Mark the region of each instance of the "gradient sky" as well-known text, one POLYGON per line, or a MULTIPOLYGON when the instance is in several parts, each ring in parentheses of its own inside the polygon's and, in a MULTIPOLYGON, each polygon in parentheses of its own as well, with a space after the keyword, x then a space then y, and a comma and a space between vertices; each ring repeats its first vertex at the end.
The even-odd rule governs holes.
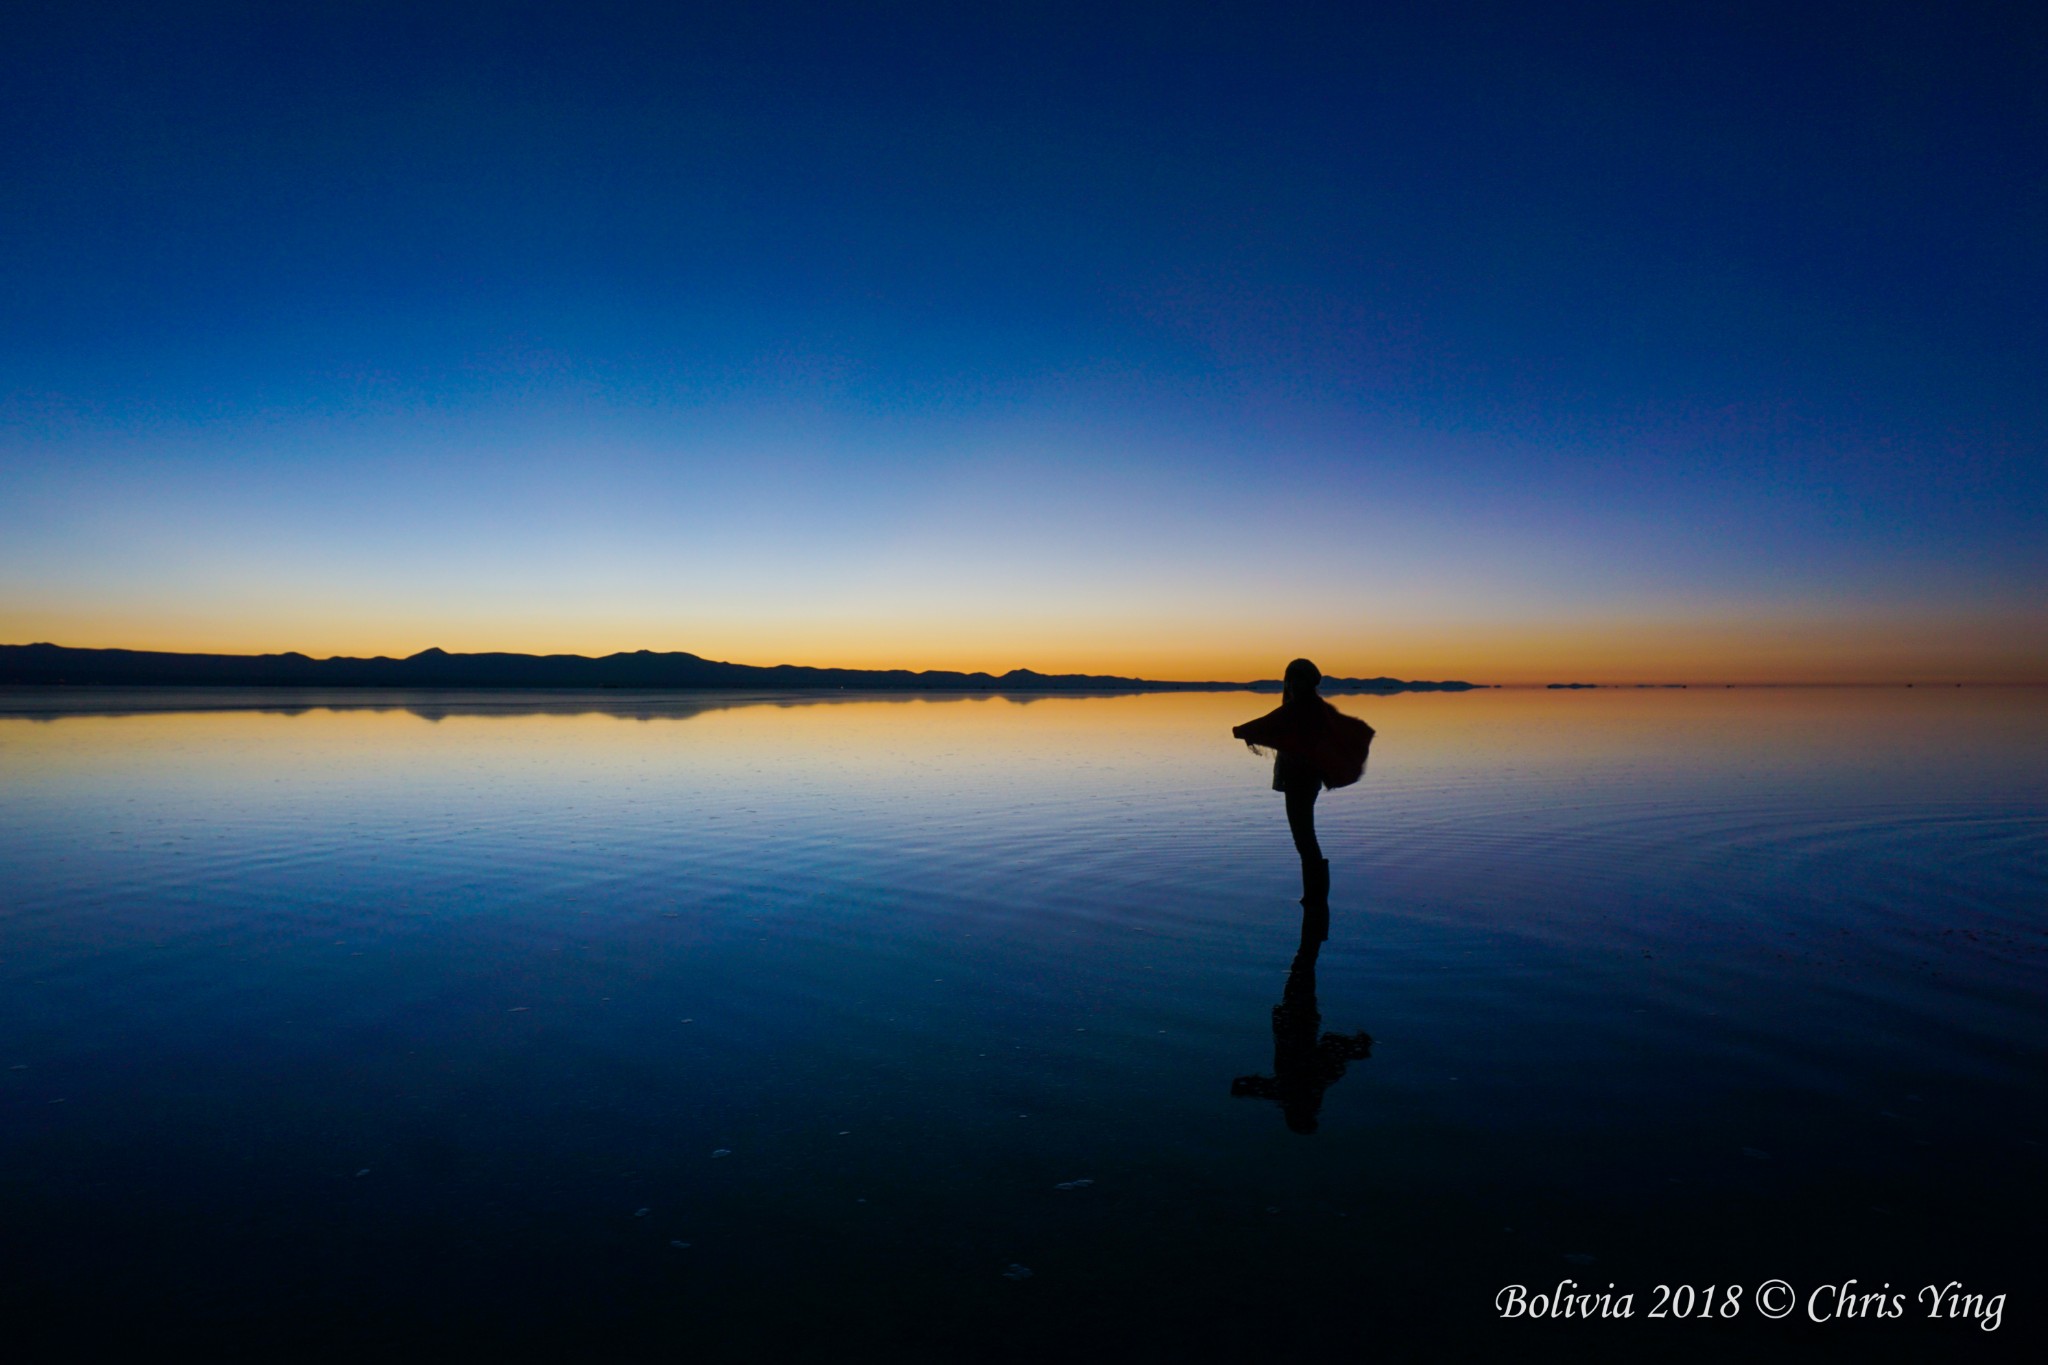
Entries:
POLYGON ((1334 673, 1501 680, 2048 680, 2048 13, 2037 4, 475 5, 9 5, 0 27, 0 641, 250 652, 681 649, 741 661, 1269 677, 1298 652, 1334 673))

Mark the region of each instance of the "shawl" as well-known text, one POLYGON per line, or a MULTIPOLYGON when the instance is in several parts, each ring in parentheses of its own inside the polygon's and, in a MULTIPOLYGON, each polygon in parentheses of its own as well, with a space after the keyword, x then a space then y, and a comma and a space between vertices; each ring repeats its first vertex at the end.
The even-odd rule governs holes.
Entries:
POLYGON ((1313 761, 1327 787, 1336 788, 1353 784, 1363 775, 1374 730, 1362 720, 1346 715, 1324 701, 1318 708, 1282 706, 1252 721, 1233 727, 1234 737, 1286 753, 1301 755, 1313 761))

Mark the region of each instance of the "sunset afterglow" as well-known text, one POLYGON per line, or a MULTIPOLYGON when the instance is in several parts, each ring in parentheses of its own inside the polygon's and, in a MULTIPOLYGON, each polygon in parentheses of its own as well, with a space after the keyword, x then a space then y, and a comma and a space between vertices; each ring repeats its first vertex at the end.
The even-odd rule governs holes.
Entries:
POLYGON ((1578 22, 1540 7, 1360 14, 999 22, 965 7, 899 15, 642 12, 628 22, 520 9, 483 30, 435 8, 271 13, 257 29, 205 8, 118 32, 58 9, 7 48, 9 214, 1 225, 0 642, 242 653, 685 651, 738 662, 1249 679, 1306 652, 1332 673, 1488 681, 2015 681, 2048 679, 2043 293, 2039 103, 2023 58, 1973 28, 1758 15, 1708 30, 1652 7, 1578 22))

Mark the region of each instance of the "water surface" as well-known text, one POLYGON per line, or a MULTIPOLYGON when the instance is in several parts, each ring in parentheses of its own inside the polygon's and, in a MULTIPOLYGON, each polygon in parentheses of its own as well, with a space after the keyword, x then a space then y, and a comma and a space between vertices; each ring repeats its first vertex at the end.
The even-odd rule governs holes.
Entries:
MULTIPOLYGON (((1249 694, 1008 698, 0 693, 0 1172, 8 1320, 55 1350, 123 1338, 252 1355, 435 1344, 453 1359, 529 1347, 595 1358, 1041 1359, 1053 1349, 1186 1361, 1314 1347, 1341 1358, 1489 1333, 1501 1286, 1818 1283, 1965 1284, 2010 1297, 1996 1338, 1961 1323, 1685 1323, 1763 1349, 1922 1333, 1970 1350, 2037 1320, 2048 867, 2048 697, 2036 689, 1694 690, 1341 698, 1380 730, 1366 780, 1319 803, 1334 892, 1307 1035, 1369 1033, 1371 1050, 1322 1082, 1311 1131, 1232 1081, 1275 1072, 1275 1016, 1302 938, 1298 880, 1278 796, 1228 727, 1273 705, 1249 694)), ((1518 1350, 1583 1340, 1670 1348, 1677 1323, 1623 1325, 1515 1324, 1518 1350)), ((1303 1022, 1300 975, 1281 1032, 1303 1022)))

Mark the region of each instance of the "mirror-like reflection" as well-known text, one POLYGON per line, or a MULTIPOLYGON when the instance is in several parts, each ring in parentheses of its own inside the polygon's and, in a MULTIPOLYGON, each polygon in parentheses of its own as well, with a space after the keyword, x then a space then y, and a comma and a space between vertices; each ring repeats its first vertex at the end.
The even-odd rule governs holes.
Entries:
MULTIPOLYGON (((96 1327, 146 1326, 150 1350, 285 1360, 346 1353, 616 1359, 806 1359, 1037 1360, 1064 1350, 1135 1359, 1384 1354, 1493 1358, 1480 1309, 1503 1284, 1551 1285, 1594 1256, 1603 1285, 1871 1278, 2012 1290, 2011 1256, 2043 1219, 2038 1166, 2048 715, 2041 689, 1409 693, 1368 703, 1383 734, 1371 777, 1318 804, 1315 838, 1337 870, 1333 915, 1291 906, 1293 866, 1261 768, 1222 734, 1272 704, 1247 693, 1032 698, 448 696, 251 697, 138 692, 0 699, 0 1182, 6 1190, 0 1285, 18 1358, 127 1358, 96 1327)), ((1960 1324, 1885 1321, 1886 1336, 1960 1324)))
POLYGON ((1369 1058, 1374 1041, 1364 1029, 1348 1034, 1322 1032, 1316 993, 1316 966, 1322 944, 1328 940, 1330 916, 1327 904, 1304 907, 1300 944, 1289 971, 1280 1003, 1273 1008, 1274 1059, 1272 1076, 1248 1075, 1233 1079, 1231 1095, 1276 1101, 1291 1132, 1307 1135, 1316 1132, 1326 1090, 1344 1076, 1348 1063, 1369 1058))

